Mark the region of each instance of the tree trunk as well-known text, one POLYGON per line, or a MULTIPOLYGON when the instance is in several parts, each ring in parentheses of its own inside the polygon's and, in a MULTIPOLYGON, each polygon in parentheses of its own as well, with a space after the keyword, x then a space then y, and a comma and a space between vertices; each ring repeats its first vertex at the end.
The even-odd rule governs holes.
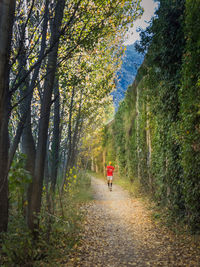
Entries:
MULTIPOLYGON (((49 15, 49 0, 46 0, 45 5, 45 10, 43 26, 42 33, 42 37, 40 53, 39 52, 38 61, 40 62, 35 69, 33 73, 31 82, 26 91, 23 95, 24 100, 22 102, 21 107, 21 119, 18 125, 16 134, 10 149, 9 154, 9 169, 10 167, 13 159, 19 143, 23 130, 24 132, 23 135, 23 141, 22 139, 24 153, 27 155, 27 162, 28 170, 33 174, 34 170, 35 158, 35 148, 32 134, 31 125, 31 103, 33 92, 38 76, 42 61, 41 60, 43 57, 45 52, 46 46, 46 38, 48 25, 49 15), (25 130, 24 129, 25 126, 26 128, 25 130), (26 126, 25 125, 26 122, 26 126)), ((27 61, 27 56, 25 52, 23 56, 22 54, 22 60, 26 62, 25 63, 21 62, 21 63, 25 65, 27 61)), ((23 69, 23 65, 19 67, 19 69, 23 69)), ((25 70, 22 74, 23 77, 25 74, 25 70)))
MULTIPOLYGON (((94 169, 94 158, 92 153, 92 156, 91 156, 91 171, 93 171, 94 172, 95 169, 94 169)), ((92 152, 93 153, 93 152, 92 152)))
POLYGON ((105 178, 106 176, 106 150, 104 147, 103 154, 103 172, 105 178))
POLYGON ((10 113, 10 105, 9 82, 9 63, 13 24, 15 8, 15 0, 1 0, 0 3, 0 232, 7 230, 8 216, 8 181, 7 177, 8 173, 8 155, 9 145, 8 124, 10 113))
MULTIPOLYGON (((32 175, 34 174, 35 154, 35 145, 32 133, 31 124, 31 108, 32 90, 30 93, 30 77, 28 76, 24 83, 20 86, 19 91, 20 89, 20 95, 21 99, 25 99, 20 103, 20 108, 21 118, 23 118, 23 122, 21 119, 22 126, 21 124, 22 130, 21 134, 22 136, 22 151, 27 157, 26 164, 26 168, 31 174, 32 175)), ((19 70, 20 76, 21 76, 25 75, 26 71, 29 67, 26 51, 27 46, 24 39, 22 44, 21 53, 19 57, 18 64, 19 62, 19 70)), ((28 38, 28 34, 27 30, 25 30, 26 34, 25 35, 26 39, 28 38)))
POLYGON ((72 142, 70 163, 69 167, 71 168, 75 165, 76 157, 78 149, 79 137, 81 130, 82 127, 81 118, 82 104, 83 90, 81 90, 80 100, 78 113, 76 119, 74 132, 72 142))
POLYGON ((136 115, 137 113, 136 118, 136 138, 137 154, 137 176, 140 180, 141 176, 140 163, 140 154, 141 150, 139 146, 139 132, 140 126, 139 122, 140 118, 139 115, 140 117, 139 106, 139 90, 137 85, 136 105, 136 115))
POLYGON ((95 158, 95 172, 98 173, 99 171, 97 163, 97 160, 95 158))
POLYGON ((148 155, 147 156, 147 165, 148 169, 149 183, 150 188, 152 191, 152 186, 153 186, 151 173, 150 169, 151 171, 151 157, 152 153, 151 138, 150 125, 150 121, 149 116, 150 118, 149 104, 147 100, 147 106, 146 110, 147 114, 146 129, 147 129, 146 131, 146 135, 147 151, 148 155))
POLYGON ((59 86, 59 82, 57 77, 56 76, 54 87, 54 96, 56 99, 54 103, 54 121, 53 132, 52 149, 51 170, 51 188, 54 193, 55 191, 55 187, 57 179, 58 166, 59 162, 59 147, 60 141, 59 143, 60 131, 60 103, 59 86))
POLYGON ((64 186, 66 178, 66 174, 68 170, 69 163, 71 159, 72 141, 72 115, 74 102, 75 88, 76 87, 73 87, 72 92, 70 104, 69 113, 68 129, 67 140, 67 152, 65 156, 63 172, 63 178, 61 187, 61 191, 63 191, 64 186))
POLYGON ((28 225, 30 230, 34 232, 38 226, 38 221, 37 216, 40 211, 41 205, 42 193, 44 174, 45 161, 47 145, 48 129, 51 104, 52 93, 54 84, 54 80, 56 71, 57 58, 58 50, 58 43, 57 41, 59 37, 59 32, 62 21, 65 2, 64 0, 59 0, 56 5, 55 18, 52 26, 51 37, 50 43, 55 45, 52 50, 48 56, 47 71, 47 76, 44 83, 44 92, 42 100, 41 111, 39 126, 38 140, 36 154, 35 167, 33 181, 32 185, 32 189, 30 193, 30 199, 28 205, 28 225))
POLYGON ((70 106, 69 113, 68 131, 68 138, 67 143, 68 141, 67 152, 67 157, 66 168, 65 168, 67 173, 68 169, 71 159, 72 149, 72 115, 74 102, 75 88, 74 86, 73 89, 72 93, 70 106))

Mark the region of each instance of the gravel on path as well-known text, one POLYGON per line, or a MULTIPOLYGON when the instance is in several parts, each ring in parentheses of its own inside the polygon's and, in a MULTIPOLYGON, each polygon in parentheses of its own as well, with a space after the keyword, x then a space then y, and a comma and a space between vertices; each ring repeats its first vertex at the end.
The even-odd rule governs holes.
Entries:
POLYGON ((65 266, 69 267, 73 266, 94 267, 116 267, 135 266, 139 267, 148 266, 174 267, 178 266, 183 267, 200 267, 200 250, 198 244, 189 242, 187 238, 183 239, 171 232, 166 227, 162 227, 151 220, 150 212, 145 206, 143 202, 139 199, 130 197, 128 193, 117 185, 113 185, 113 191, 111 192, 108 190, 106 182, 92 177, 92 186, 94 193, 94 201, 85 207, 87 212, 84 228, 81 237, 81 241, 76 249, 76 253, 71 256, 69 262, 65 266))

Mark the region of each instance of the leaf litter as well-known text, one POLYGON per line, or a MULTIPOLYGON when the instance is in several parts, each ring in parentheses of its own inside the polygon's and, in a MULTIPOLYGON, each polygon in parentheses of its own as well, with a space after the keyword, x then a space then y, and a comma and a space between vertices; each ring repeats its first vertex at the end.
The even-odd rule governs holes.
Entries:
POLYGON ((128 193, 120 187, 116 185, 113 186, 113 192, 109 191, 104 181, 92 177, 92 185, 94 192, 94 201, 82 207, 86 212, 86 218, 84 222, 84 226, 80 238, 80 242, 74 247, 74 251, 70 256, 69 260, 62 266, 71 267, 107 267, 124 267, 134 266, 141 267, 145 266, 178 267, 200 267, 200 246, 199 242, 194 242, 191 237, 183 235, 175 234, 166 227, 156 224, 151 218, 151 211, 147 209, 142 201, 136 198, 130 197, 128 193))

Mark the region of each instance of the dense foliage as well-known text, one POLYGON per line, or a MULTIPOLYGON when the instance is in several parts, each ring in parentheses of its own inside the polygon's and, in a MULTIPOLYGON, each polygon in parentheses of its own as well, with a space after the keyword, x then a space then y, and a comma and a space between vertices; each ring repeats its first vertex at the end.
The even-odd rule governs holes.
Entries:
MULTIPOLYGON (((5 240, 0 238, 0 246, 4 246, 4 250, 9 260, 15 264, 23 265, 23 247, 27 247, 27 262, 37 260, 37 256, 33 255, 30 248, 33 243, 37 249, 42 237, 44 244, 49 245, 54 231, 54 218, 61 216, 56 214, 59 202, 62 213, 62 199, 66 193, 70 197, 71 182, 69 178, 77 165, 79 153, 81 149, 82 138, 90 127, 94 127, 100 117, 98 115, 110 101, 108 96, 115 86, 115 77, 121 63, 120 59, 123 52, 122 43, 128 27, 141 13, 140 0, 116 0, 100 0, 96 1, 90 0, 31 0, 1 0, 0 5, 0 233, 7 232, 5 240), (17 231, 24 231, 24 235, 21 241, 14 228, 15 224, 20 226, 17 231), (22 243, 22 247, 16 248, 18 241, 22 243), (48 236, 43 239, 43 234, 48 236)), ((70 205, 65 208, 70 210, 70 205)))
MULTIPOLYGON (((3 243, 1 249, 0 258, 1 266, 52 266, 61 265, 68 260, 69 254, 73 247, 77 245, 80 237, 80 232, 82 228, 85 213, 81 210, 81 206, 92 199, 92 194, 90 186, 90 178, 87 174, 82 172, 77 174, 73 170, 67 178, 69 186, 65 187, 63 195, 56 194, 55 198, 57 203, 54 208, 54 214, 47 213, 48 200, 48 192, 45 187, 43 195, 44 199, 44 203, 40 215, 39 215, 41 222, 38 232, 38 236, 37 241, 32 239, 31 233, 26 224, 22 213, 20 213, 18 209, 12 209, 9 222, 7 233, 3 233, 1 236, 3 243)), ((15 197, 12 196, 11 201, 12 205, 16 204, 15 197)))
POLYGON ((111 138, 107 135, 104 143, 114 142, 117 157, 113 153, 113 160, 118 164, 120 174, 131 179, 138 179, 144 190, 148 191, 160 205, 165 206, 173 217, 187 222, 192 231, 198 231, 200 227, 200 210, 199 206, 200 190, 200 179, 199 175, 200 153, 199 107, 200 65, 200 34, 199 21, 200 1, 168 0, 170 1, 160 0, 160 6, 148 29, 141 34, 142 39, 136 48, 142 52, 148 50, 143 64, 139 70, 134 84, 130 86, 111 126, 113 133, 111 138))
POLYGON ((200 9, 200 1, 196 0, 195 1, 187 0, 186 3, 186 17, 185 28, 186 46, 183 58, 182 75, 181 86, 179 94, 180 104, 180 131, 178 135, 178 139, 181 146, 181 164, 184 172, 182 184, 184 198, 186 211, 187 216, 193 226, 200 226, 200 208, 198 203, 200 196, 200 176, 199 172, 200 164, 200 115, 199 111, 200 95, 200 26, 199 28, 200 19, 199 15, 200 9))

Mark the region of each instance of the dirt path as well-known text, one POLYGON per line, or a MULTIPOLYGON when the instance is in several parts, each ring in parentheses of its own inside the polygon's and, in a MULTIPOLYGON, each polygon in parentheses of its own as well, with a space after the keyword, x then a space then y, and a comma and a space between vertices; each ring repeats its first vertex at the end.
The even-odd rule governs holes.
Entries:
POLYGON ((197 244, 193 244, 187 238, 183 239, 176 236, 163 227, 162 228, 151 221, 150 216, 150 212, 145 208, 143 203, 137 199, 130 198, 128 194, 118 186, 114 184, 112 193, 109 191, 104 181, 98 179, 92 178, 92 184, 95 200, 87 208, 87 217, 85 223, 85 230, 82 235, 82 240, 80 245, 77 249, 76 254, 72 256, 70 261, 64 266, 89 266, 93 267, 100 266, 104 267, 143 266, 181 266, 189 266, 193 267, 200 266, 200 251, 197 244))

